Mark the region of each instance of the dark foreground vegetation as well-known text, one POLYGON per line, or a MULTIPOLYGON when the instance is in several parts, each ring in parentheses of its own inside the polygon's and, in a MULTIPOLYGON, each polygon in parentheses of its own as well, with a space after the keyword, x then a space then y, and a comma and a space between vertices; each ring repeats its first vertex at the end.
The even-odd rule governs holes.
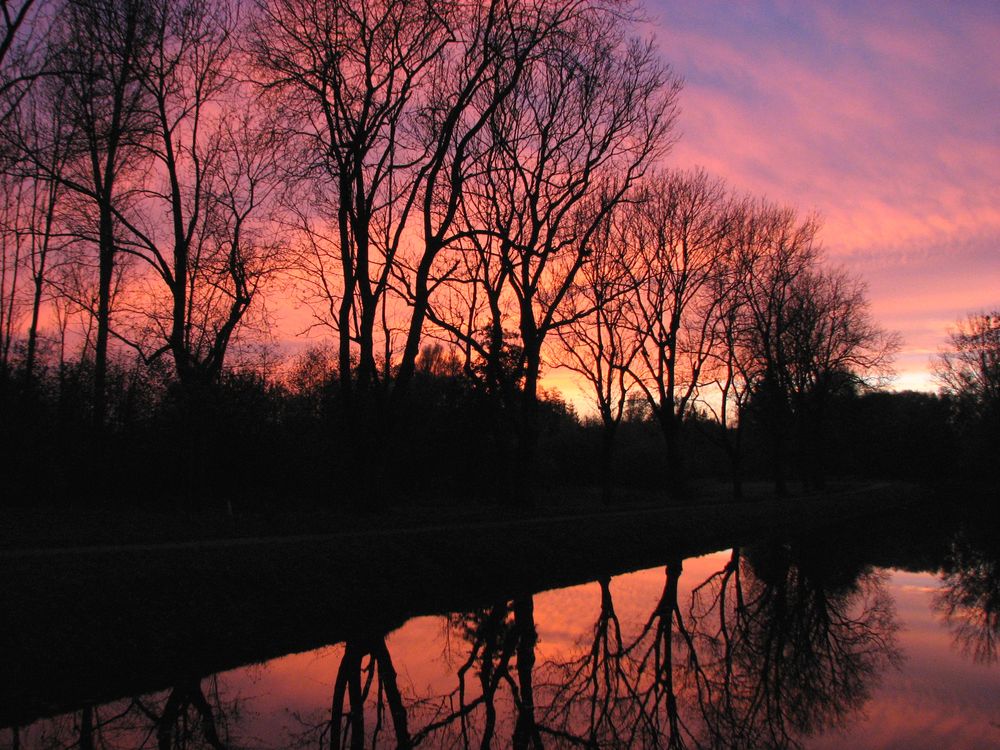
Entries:
MULTIPOLYGON (((142 364, 111 367, 113 425, 97 440, 89 419, 87 363, 41 373, 30 396, 7 399, 2 426, 6 507, 235 512, 351 511, 359 508, 338 478, 352 473, 352 446, 342 444, 337 381, 316 355, 308 355, 289 379, 277 380, 258 374, 227 374, 195 410, 168 378, 154 379, 142 364)), ((418 366, 413 399, 396 428, 396 452, 382 457, 378 480, 384 501, 397 505, 452 504, 452 512, 506 504, 511 499, 515 433, 497 422, 490 400, 459 372, 433 372, 418 366)), ((825 476, 840 482, 891 479, 950 486, 965 478, 996 479, 996 470, 978 422, 957 420, 961 407, 955 399, 927 394, 848 391, 834 399, 826 427, 825 476)), ((603 482, 602 427, 596 420, 583 420, 555 396, 541 399, 539 493, 544 496, 596 497, 603 482)), ((661 431, 642 400, 632 400, 617 435, 612 503, 644 496, 662 497, 669 470, 661 431)), ((689 455, 686 467, 689 493, 676 501, 727 501, 732 495, 727 437, 717 423, 693 411, 683 424, 680 439, 689 455)), ((748 498, 761 496, 753 488, 771 480, 767 431, 750 404, 742 422, 741 457, 748 498)), ((790 435, 787 474, 795 483, 806 477, 794 433, 790 435)))

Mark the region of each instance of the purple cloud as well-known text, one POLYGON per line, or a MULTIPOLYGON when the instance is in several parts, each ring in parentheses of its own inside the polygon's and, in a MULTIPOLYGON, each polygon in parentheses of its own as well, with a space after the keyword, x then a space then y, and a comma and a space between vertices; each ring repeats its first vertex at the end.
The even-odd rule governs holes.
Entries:
POLYGON ((874 311, 884 325, 903 332, 907 343, 899 361, 900 385, 930 387, 928 356, 944 343, 947 325, 966 312, 1000 304, 1000 50, 1000 5, 993 3, 839 3, 835 5, 794 2, 732 4, 652 0, 647 6, 651 28, 665 57, 688 82, 682 98, 681 138, 670 161, 680 166, 699 164, 727 178, 733 186, 824 216, 823 240, 833 261, 846 264, 868 280, 874 311))

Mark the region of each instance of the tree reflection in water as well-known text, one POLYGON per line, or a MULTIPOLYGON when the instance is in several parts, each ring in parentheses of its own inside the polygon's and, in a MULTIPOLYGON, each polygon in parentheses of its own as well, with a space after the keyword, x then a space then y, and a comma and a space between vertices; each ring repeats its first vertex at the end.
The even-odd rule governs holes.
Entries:
POLYGON ((326 722, 308 724, 296 741, 301 747, 358 748, 384 746, 407 748, 422 745, 436 747, 492 747, 509 744, 516 748, 541 748, 543 744, 535 717, 534 677, 537 634, 534 618, 534 597, 528 594, 475 611, 451 615, 446 621, 449 632, 459 636, 461 658, 455 670, 458 685, 445 695, 403 695, 384 634, 352 638, 346 641, 334 682, 332 706, 326 722), (386 736, 386 724, 391 724, 392 736, 386 736))
POLYGON ((515 748, 540 748, 544 746, 536 718, 536 703, 534 682, 536 649, 538 638, 534 615, 534 595, 525 594, 481 610, 450 616, 450 625, 469 649, 456 670, 458 686, 447 695, 422 702, 428 717, 424 726, 415 736, 415 740, 437 747, 487 748, 508 743, 515 748), (478 682, 470 692, 470 671, 478 682), (509 738, 500 735, 502 727, 510 730, 509 738))
MULTIPOLYGON (((229 738, 231 725, 239 721, 241 714, 241 700, 222 697, 217 678, 213 676, 205 679, 194 678, 178 680, 173 688, 150 695, 98 706, 88 705, 73 713, 44 722, 24 738, 23 748, 78 748, 82 750, 111 750, 154 747, 160 750, 224 750, 231 746, 229 738)), ((11 729, 11 748, 22 748, 22 731, 11 729)))
POLYGON ((609 580, 601 581, 601 608, 591 644, 581 656, 564 663, 546 664, 551 697, 544 719, 544 731, 568 743, 591 747, 683 747, 690 733, 679 708, 678 691, 689 687, 692 670, 698 668, 696 655, 678 603, 678 584, 682 569, 682 562, 678 558, 667 565, 664 589, 655 607, 636 635, 626 639, 614 609, 609 580))
POLYGON ((546 731, 560 738, 577 741, 591 746, 606 742, 625 745, 627 740, 623 733, 627 728, 622 709, 635 703, 633 695, 629 692, 632 684, 631 676, 625 671, 628 664, 620 620, 614 608, 609 578, 598 580, 600 588, 600 609, 589 647, 577 658, 560 664, 548 663, 546 669, 551 698, 544 717, 546 731), (585 716, 585 732, 580 732, 581 720, 577 714, 585 716))
POLYGON ((952 631, 955 643, 961 652, 981 664, 995 664, 998 658, 998 640, 1000 636, 1000 563, 994 535, 972 539, 968 533, 960 535, 953 541, 942 571, 943 588, 935 595, 934 608, 942 615, 952 631))
POLYGON ((366 705, 374 694, 375 721, 370 742, 372 746, 377 744, 385 723, 386 707, 388 711, 396 747, 407 748, 412 746, 408 725, 407 711, 398 685, 398 677, 386 644, 385 635, 379 637, 350 639, 346 642, 334 684, 329 732, 331 749, 348 747, 358 750, 367 746, 365 721, 366 705), (372 694, 373 683, 376 690, 372 694))
POLYGON ((895 645, 896 624, 893 602, 885 587, 886 575, 868 568, 852 569, 850 565, 838 565, 837 555, 779 545, 740 554, 736 549, 727 567, 694 590, 692 605, 692 625, 702 658, 697 675, 709 745, 723 747, 796 747, 804 737, 842 725, 867 702, 883 669, 900 658, 895 645))
MULTIPOLYGON (((665 566, 662 590, 647 617, 631 609, 626 619, 616 612, 611 579, 598 580, 599 602, 595 621, 577 624, 584 637, 568 654, 539 658, 534 595, 526 594, 444 620, 451 677, 428 692, 400 682, 385 631, 361 632, 346 640, 334 672, 328 707, 278 744, 317 748, 410 747, 488 748, 493 747, 796 747, 807 736, 843 724, 865 704, 881 672, 898 657, 894 641, 897 627, 884 575, 814 546, 773 545, 733 552, 719 571, 682 589, 683 563, 678 557, 665 566)), ((227 748, 241 701, 220 698, 217 680, 181 680, 168 692, 76 713, 49 724, 62 727, 57 745, 82 747, 227 748)), ((957 551, 947 601, 947 616, 969 622, 961 608, 982 608, 990 639, 981 652, 996 657, 996 568, 987 566, 985 556, 957 551)), ((427 654, 405 653, 395 656, 420 659, 427 654)))
POLYGON ((885 666, 899 657, 893 640, 897 627, 883 575, 870 570, 840 571, 794 553, 790 548, 776 547, 743 555, 736 549, 725 567, 694 588, 686 618, 677 599, 680 560, 667 565, 663 595, 637 636, 625 642, 614 611, 608 584, 601 583, 602 606, 592 641, 581 656, 564 664, 549 664, 552 699, 543 718, 545 731, 569 743, 589 747, 796 747, 805 736, 841 725, 868 700, 872 686, 885 666))

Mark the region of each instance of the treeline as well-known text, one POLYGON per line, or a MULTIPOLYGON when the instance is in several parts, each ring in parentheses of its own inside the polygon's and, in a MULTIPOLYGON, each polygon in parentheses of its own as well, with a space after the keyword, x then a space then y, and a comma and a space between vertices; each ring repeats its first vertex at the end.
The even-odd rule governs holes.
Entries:
MULTIPOLYGON (((40 368, 32 395, 5 402, 0 435, 4 459, 4 505, 48 504, 103 507, 123 505, 154 508, 306 509, 325 505, 352 508, 363 502, 342 478, 353 470, 353 450, 340 442, 342 411, 333 352, 317 349, 304 353, 285 366, 279 380, 256 371, 226 372, 200 408, 192 412, 167 367, 150 368, 134 358, 111 361, 108 382, 109 427, 102 443, 95 442, 90 417, 93 365, 86 360, 40 368), (106 474, 95 471, 106 461, 106 474)), ((412 398, 397 428, 402 449, 386 462, 378 482, 384 498, 405 502, 493 502, 512 498, 521 489, 516 473, 516 432, 510 424, 495 424, 496 402, 461 372, 460 362, 428 349, 418 359, 412 398)), ((851 387, 831 399, 824 457, 829 477, 840 480, 898 479, 950 486, 966 477, 997 478, 979 436, 957 422, 954 398, 922 393, 859 392, 851 387)), ((612 502, 662 490, 670 473, 661 428, 643 397, 630 397, 616 435, 617 449, 608 467, 603 462, 603 426, 598 418, 582 418, 556 394, 543 394, 539 406, 539 450, 535 488, 569 497, 604 485, 612 502)), ((734 439, 705 411, 694 409, 679 427, 678 440, 687 448, 686 474, 696 499, 709 487, 711 496, 721 500, 715 480, 729 480, 732 466, 724 445, 734 439)), ((759 482, 771 482, 768 424, 753 405, 744 412, 740 438, 744 480, 755 484, 749 496, 759 496, 759 482)), ((787 456, 789 480, 806 479, 800 442, 791 441, 787 456)))
POLYGON ((152 484, 192 497, 217 484, 230 495, 263 490, 255 473, 272 471, 276 489, 303 480, 362 505, 438 484, 431 477, 453 476, 460 491, 483 485, 530 505, 533 487, 553 470, 545 433, 550 420, 574 421, 540 389, 543 368, 569 367, 590 385, 599 416, 600 451, 592 463, 607 494, 618 483, 616 447, 636 397, 661 436, 662 481, 679 497, 698 458, 688 422, 711 423, 738 496, 743 476, 765 464, 781 494, 791 473, 821 487, 828 472, 833 401, 883 375, 897 343, 871 320, 862 282, 824 262, 817 244, 818 220, 732 191, 702 172, 665 171, 660 167, 674 139, 680 81, 637 31, 635 7, 615 0, 344 1, 278 0, 26 0, 6 6, 0 56, 0 154, 2 158, 0 364, 5 441, 28 477, 70 474, 61 485, 101 497, 152 484), (304 306, 311 328, 327 332, 333 354, 312 391, 247 363, 245 352, 271 342, 272 314, 292 300, 304 306), (745 427, 753 421, 761 448, 748 466, 745 427))

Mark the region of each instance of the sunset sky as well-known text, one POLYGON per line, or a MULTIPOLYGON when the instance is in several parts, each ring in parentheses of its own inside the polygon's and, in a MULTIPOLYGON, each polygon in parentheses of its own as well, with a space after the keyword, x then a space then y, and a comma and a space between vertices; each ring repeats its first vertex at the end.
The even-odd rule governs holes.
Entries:
POLYGON ((1000 305, 1000 2, 759 2, 736 4, 726 2, 647 0, 652 32, 666 59, 687 82, 681 97, 680 139, 669 161, 676 166, 700 165, 727 179, 733 187, 823 215, 822 241, 830 256, 867 280, 875 316, 885 327, 902 332, 905 345, 897 361, 897 388, 933 389, 928 360, 945 342, 947 327, 966 313, 1000 305))

